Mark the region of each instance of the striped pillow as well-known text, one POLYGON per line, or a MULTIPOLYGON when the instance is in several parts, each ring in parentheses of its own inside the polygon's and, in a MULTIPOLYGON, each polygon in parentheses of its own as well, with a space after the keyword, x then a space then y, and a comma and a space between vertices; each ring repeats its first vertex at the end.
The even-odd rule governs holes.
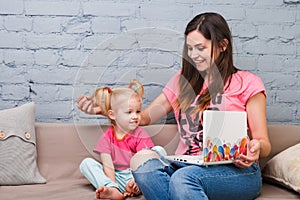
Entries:
POLYGON ((0 170, 0 185, 16 185, 31 184, 44 183, 46 182, 45 178, 40 175, 36 162, 36 149, 35 130, 34 126, 35 118, 35 103, 28 103, 26 104, 12 109, 8 109, 0 111, 0 170))

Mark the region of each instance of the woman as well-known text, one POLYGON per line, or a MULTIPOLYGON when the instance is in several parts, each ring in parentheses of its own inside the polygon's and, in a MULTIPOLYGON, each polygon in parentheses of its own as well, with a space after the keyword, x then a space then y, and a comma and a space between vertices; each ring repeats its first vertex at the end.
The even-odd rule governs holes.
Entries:
MULTIPOLYGON (((195 155, 202 151, 202 126, 201 121, 203 110, 207 109, 235 111, 246 111, 250 135, 249 150, 247 155, 241 155, 239 160, 235 160, 234 164, 205 167, 184 164, 175 162, 167 165, 153 153, 147 150, 137 153, 131 160, 134 178, 147 200, 156 199, 187 199, 253 199, 259 195, 261 187, 261 175, 257 161, 259 157, 267 156, 271 148, 267 130, 266 113, 266 92, 262 82, 256 75, 238 69, 233 65, 232 46, 232 37, 228 26, 224 18, 216 13, 203 13, 193 18, 188 24, 185 31, 185 39, 182 62, 182 68, 168 83, 161 94, 142 112, 142 125, 148 125, 160 119, 173 109, 180 133, 180 141, 175 154, 195 155), (149 159, 145 159, 146 153, 149 159)), ((91 101, 87 98, 81 96, 78 100, 78 107, 88 113, 96 112, 101 114, 101 110, 95 110, 91 101)))

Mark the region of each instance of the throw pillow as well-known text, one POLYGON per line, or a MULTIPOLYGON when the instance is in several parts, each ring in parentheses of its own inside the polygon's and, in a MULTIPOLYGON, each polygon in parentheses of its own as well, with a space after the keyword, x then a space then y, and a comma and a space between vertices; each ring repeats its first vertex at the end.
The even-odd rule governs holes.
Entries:
POLYGON ((15 108, 3 110, 0 111, 0 180, 0 185, 16 185, 31 184, 44 183, 46 182, 45 178, 41 176, 37 167, 36 160, 36 148, 35 129, 34 125, 35 119, 35 103, 28 103, 26 104, 15 108))
POLYGON ((263 167, 262 173, 263 177, 267 180, 274 182, 300 193, 300 143, 299 143, 285 150, 278 154, 270 160, 269 160, 264 168, 263 167))

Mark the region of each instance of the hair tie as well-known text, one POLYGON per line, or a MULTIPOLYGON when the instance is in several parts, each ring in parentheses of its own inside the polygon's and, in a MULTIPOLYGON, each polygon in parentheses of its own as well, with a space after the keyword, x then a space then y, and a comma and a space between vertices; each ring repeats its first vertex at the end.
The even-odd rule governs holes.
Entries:
POLYGON ((107 87, 106 86, 108 93, 112 93, 112 92, 111 88, 107 87))

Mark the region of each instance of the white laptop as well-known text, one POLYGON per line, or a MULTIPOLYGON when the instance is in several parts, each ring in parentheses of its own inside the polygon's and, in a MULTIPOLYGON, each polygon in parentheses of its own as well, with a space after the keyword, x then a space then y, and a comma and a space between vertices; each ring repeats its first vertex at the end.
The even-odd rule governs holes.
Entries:
POLYGON ((165 156, 168 160, 200 165, 207 165, 224 164, 231 163, 238 158, 240 154, 247 154, 247 145, 248 141, 247 130, 247 117, 246 112, 240 111, 221 111, 205 110, 203 114, 203 152, 199 155, 194 156, 186 155, 181 155, 165 156))

